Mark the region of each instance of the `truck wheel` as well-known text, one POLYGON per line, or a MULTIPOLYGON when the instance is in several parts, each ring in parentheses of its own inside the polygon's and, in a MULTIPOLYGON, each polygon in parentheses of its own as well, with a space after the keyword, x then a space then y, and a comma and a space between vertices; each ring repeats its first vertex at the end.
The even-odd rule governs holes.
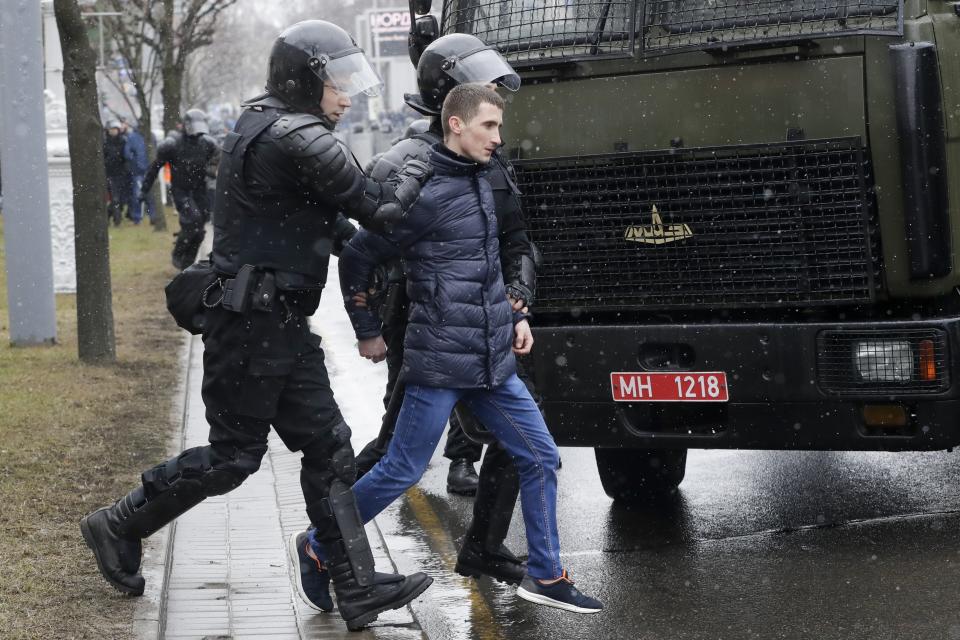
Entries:
POLYGON ((615 500, 628 503, 641 501, 666 495, 673 492, 684 478, 687 455, 687 449, 672 450, 662 449, 627 449, 595 448, 595 454, 601 483, 607 495, 615 500))

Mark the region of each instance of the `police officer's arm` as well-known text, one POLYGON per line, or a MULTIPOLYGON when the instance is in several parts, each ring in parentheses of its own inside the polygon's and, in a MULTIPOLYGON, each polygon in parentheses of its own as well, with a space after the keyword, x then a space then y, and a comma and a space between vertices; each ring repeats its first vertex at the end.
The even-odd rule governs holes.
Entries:
POLYGON ((378 265, 402 255, 403 251, 429 232, 436 217, 436 203, 429 189, 425 189, 416 204, 384 235, 371 233, 361 229, 351 240, 340 256, 339 272, 342 293, 347 311, 359 340, 379 337, 381 323, 378 314, 367 306, 358 304, 357 296, 366 290, 378 265))
POLYGON ((331 199, 340 204, 345 215, 357 219, 363 226, 378 230, 395 221, 418 197, 421 179, 407 178, 395 187, 391 184, 377 182, 367 177, 345 151, 331 131, 325 128, 317 118, 303 114, 282 117, 271 126, 270 134, 278 143, 285 154, 293 160, 306 186, 319 195, 331 199))
POLYGON ((513 212, 509 212, 504 216, 499 237, 501 253, 501 265, 505 283, 508 292, 514 300, 522 302, 521 307, 531 304, 535 295, 536 273, 533 246, 527 234, 522 215, 517 207, 513 212))
POLYGON ((360 229, 340 252, 338 269, 342 294, 347 312, 358 340, 363 340, 379 337, 381 332, 381 322, 379 316, 364 305, 357 304, 356 295, 366 291, 367 285, 377 265, 398 255, 398 247, 382 237, 360 229))
POLYGON ((510 191, 509 196, 498 199, 498 215, 500 226, 499 237, 501 264, 505 285, 513 303, 514 310, 518 311, 531 304, 535 296, 536 278, 535 248, 527 235, 526 223, 510 168, 506 161, 497 157, 498 168, 503 171, 504 187, 510 191))
POLYGON ((207 145, 205 170, 207 177, 216 178, 219 167, 220 155, 220 146, 212 136, 204 135, 204 140, 207 145))
POLYGON ((175 141, 167 137, 158 147, 155 160, 149 165, 145 174, 141 190, 142 195, 148 193, 152 187, 162 166, 168 162, 173 160, 175 153, 175 141))
POLYGON ((346 246, 357 232, 357 228, 351 223, 341 214, 337 214, 334 224, 333 231, 333 246, 332 251, 333 255, 339 257, 346 246))

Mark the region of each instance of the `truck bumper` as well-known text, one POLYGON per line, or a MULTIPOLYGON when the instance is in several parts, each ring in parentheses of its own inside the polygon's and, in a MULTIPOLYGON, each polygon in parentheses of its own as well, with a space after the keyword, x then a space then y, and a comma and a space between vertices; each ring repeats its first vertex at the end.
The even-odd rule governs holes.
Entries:
MULTIPOLYGON (((534 328, 535 348, 525 364, 535 384, 549 428, 559 445, 600 447, 858 450, 936 450, 960 445, 960 372, 951 354, 960 348, 960 318, 910 322, 887 322, 647 325, 588 327, 575 326, 534 328), (729 402, 613 402, 609 373, 616 371, 725 371, 730 395, 729 402), (936 380, 932 383, 912 382, 872 384, 861 377, 853 356, 862 340, 882 339, 893 345, 918 344, 916 337, 932 337, 936 342, 936 380), (863 409, 877 406, 900 408, 907 419, 900 425, 869 425, 863 409), (833 344, 847 345, 837 352, 833 344)), ((917 355, 913 374, 921 365, 917 355)))

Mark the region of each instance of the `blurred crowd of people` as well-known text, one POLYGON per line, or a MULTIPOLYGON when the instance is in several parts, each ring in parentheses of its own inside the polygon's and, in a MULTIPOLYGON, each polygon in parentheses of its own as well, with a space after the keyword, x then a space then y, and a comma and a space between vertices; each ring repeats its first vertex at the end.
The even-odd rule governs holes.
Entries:
MULTIPOLYGON (((108 191, 107 217, 115 226, 119 226, 125 217, 137 226, 146 217, 153 224, 156 214, 154 199, 147 197, 147 190, 143 190, 144 180, 150 163, 145 137, 137 128, 135 123, 122 116, 118 117, 110 116, 104 122, 104 160, 108 191)), ((210 137, 219 144, 235 123, 232 119, 223 119, 212 117, 207 118, 210 137)), ((154 133, 149 134, 156 149, 159 143, 171 139, 176 140, 183 132, 183 122, 178 120, 176 129, 168 132, 163 141, 159 141, 154 133)), ((168 191, 166 201, 171 201, 169 168, 165 168, 164 183, 168 191)))
POLYGON ((156 214, 152 199, 144 198, 141 189, 149 163, 146 142, 143 136, 136 128, 119 118, 111 118, 106 121, 103 149, 109 201, 107 208, 108 219, 117 227, 125 216, 136 225, 142 221, 144 208, 148 217, 152 223, 156 214))

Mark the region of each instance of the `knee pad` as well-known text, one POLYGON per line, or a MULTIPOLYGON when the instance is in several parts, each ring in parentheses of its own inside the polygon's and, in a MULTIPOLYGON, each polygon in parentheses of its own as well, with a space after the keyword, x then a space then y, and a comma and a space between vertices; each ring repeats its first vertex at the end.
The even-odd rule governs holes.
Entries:
POLYGON ((200 480, 205 496, 222 495, 236 488, 248 477, 259 469, 262 458, 266 451, 265 446, 258 445, 256 446, 236 449, 232 457, 223 457, 214 449, 210 447, 210 465, 201 476, 200 480))
POLYGON ((143 473, 144 488, 148 500, 153 499, 169 490, 196 492, 205 497, 224 494, 239 486, 250 475, 259 469, 261 459, 266 450, 265 444, 236 449, 227 454, 219 452, 211 446, 197 447, 185 451, 178 456, 143 473))
POLYGON ((326 472, 331 482, 335 477, 350 486, 356 481, 356 463, 353 449, 350 442, 351 430, 344 422, 340 422, 331 429, 329 437, 302 448, 304 466, 321 473, 326 472))

